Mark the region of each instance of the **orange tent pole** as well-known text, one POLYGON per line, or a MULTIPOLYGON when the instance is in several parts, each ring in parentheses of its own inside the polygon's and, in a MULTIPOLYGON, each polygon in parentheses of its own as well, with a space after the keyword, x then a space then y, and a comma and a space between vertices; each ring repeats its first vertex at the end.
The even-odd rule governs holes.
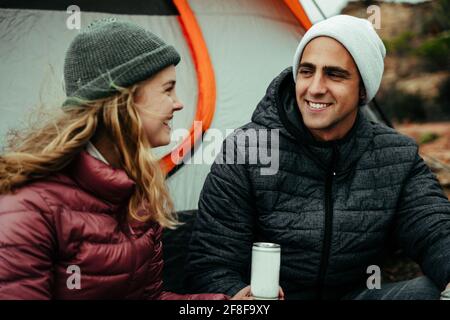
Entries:
POLYGON ((201 121, 201 130, 194 130, 194 123, 190 129, 189 135, 175 148, 168 154, 161 159, 160 164, 166 174, 175 168, 176 165, 180 164, 183 159, 186 155, 182 153, 187 150, 191 152, 196 144, 201 140, 203 134, 211 125, 215 110, 216 94, 215 76, 207 47, 200 28, 187 0, 174 0, 173 2, 179 13, 179 21, 186 39, 188 43, 194 63, 197 75, 198 89, 198 94, 197 109, 194 121, 201 121))
POLYGON ((283 0, 290 10, 294 15, 304 29, 307 30, 312 26, 312 24, 302 6, 299 1, 300 0, 283 0))

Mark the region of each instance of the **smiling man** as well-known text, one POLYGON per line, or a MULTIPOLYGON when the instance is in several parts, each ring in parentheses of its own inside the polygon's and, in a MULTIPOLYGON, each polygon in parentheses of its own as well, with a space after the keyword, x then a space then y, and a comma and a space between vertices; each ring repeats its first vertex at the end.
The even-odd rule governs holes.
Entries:
POLYGON ((314 39, 306 46, 298 69, 296 87, 296 98, 305 125, 317 140, 328 141, 341 139, 351 128, 355 121, 358 110, 358 103, 363 100, 364 90, 357 67, 348 51, 337 41, 328 37, 319 37, 314 39))
MULTIPOLYGON (((273 81, 253 114, 251 122, 227 138, 223 149, 231 141, 247 154, 256 148, 262 148, 267 144, 251 140, 242 147, 239 137, 249 130, 279 130, 279 171, 273 176, 260 175, 261 164, 214 164, 202 191, 190 247, 188 274, 188 283, 198 291, 223 292, 232 295, 249 283, 252 243, 258 241, 278 243, 281 247, 281 262, 280 283, 288 299, 437 299, 450 281, 450 204, 438 182, 418 153, 418 148, 414 141, 383 125, 368 121, 360 111, 360 107, 373 99, 380 85, 384 67, 385 47, 370 23, 362 19, 343 15, 330 18, 315 25, 304 35, 296 51, 292 68, 286 69, 273 81), (421 265, 424 277, 398 283, 382 283, 379 289, 369 289, 366 285, 374 266, 380 266, 391 248, 399 248, 421 265)), ((222 157, 229 157, 226 149, 222 157)))

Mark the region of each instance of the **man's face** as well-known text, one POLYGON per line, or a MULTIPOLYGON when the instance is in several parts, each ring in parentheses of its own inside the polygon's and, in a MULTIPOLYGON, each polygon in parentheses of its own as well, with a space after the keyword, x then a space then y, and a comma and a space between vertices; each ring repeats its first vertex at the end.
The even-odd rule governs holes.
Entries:
POLYGON ((317 140, 327 141, 341 139, 351 128, 356 118, 360 93, 360 77, 356 65, 348 51, 337 41, 328 37, 318 37, 309 42, 305 48, 298 69, 296 84, 296 99, 305 125, 317 140))

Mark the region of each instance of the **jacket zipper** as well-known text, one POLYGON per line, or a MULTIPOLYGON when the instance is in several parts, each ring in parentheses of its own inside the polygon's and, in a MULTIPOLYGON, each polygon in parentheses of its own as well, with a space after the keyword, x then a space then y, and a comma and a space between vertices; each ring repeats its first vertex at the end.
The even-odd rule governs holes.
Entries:
POLYGON ((329 168, 326 176, 325 187, 325 211, 324 232, 323 247, 320 267, 319 272, 319 278, 318 282, 319 286, 318 295, 318 299, 322 299, 323 295, 325 275, 328 265, 330 252, 332 231, 333 213, 332 190, 333 177, 336 175, 336 165, 338 154, 337 146, 333 145, 332 155, 331 160, 331 164, 329 168))

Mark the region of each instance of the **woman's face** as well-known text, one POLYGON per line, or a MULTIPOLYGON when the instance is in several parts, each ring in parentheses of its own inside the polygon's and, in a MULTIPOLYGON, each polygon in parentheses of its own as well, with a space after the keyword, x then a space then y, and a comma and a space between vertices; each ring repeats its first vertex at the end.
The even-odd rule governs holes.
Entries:
POLYGON ((182 103, 177 98, 175 89, 176 79, 175 66, 172 65, 162 70, 149 79, 142 82, 139 86, 136 92, 135 100, 137 111, 141 119, 145 134, 152 148, 170 144, 171 128, 170 127, 174 112, 181 110, 183 107, 182 103))

